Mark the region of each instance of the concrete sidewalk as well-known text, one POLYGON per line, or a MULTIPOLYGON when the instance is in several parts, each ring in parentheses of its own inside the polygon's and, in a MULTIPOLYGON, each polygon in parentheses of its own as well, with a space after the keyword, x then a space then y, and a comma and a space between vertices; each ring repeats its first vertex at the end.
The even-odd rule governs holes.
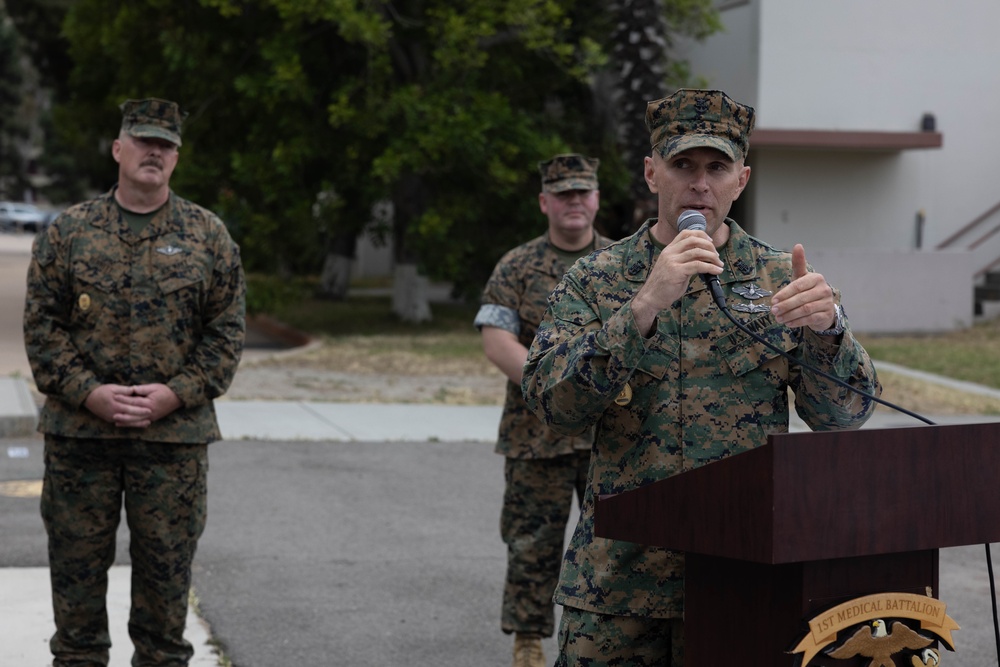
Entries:
POLYGON ((435 441, 495 441, 502 408, 498 406, 463 406, 424 404, 322 403, 301 401, 216 401, 216 411, 224 440, 318 440, 338 442, 435 441))
POLYGON ((38 420, 38 411, 27 382, 23 378, 11 377, 0 377, 0 438, 17 437, 23 437, 34 433, 38 420))
MULTIPOLYGON (((4 591, 0 604, 0 627, 4 628, 4 640, 0 646, 0 665, 13 667, 50 665, 52 658, 48 643, 55 630, 53 617, 48 567, 0 568, 0 590, 4 591)), ((109 581, 107 598, 110 636, 112 643, 110 654, 110 667, 126 667, 131 664, 132 646, 127 629, 130 604, 130 586, 131 568, 127 566, 113 566, 109 571, 109 581)), ((184 637, 196 648, 190 667, 218 667, 218 657, 210 643, 210 633, 203 621, 190 608, 184 637)))

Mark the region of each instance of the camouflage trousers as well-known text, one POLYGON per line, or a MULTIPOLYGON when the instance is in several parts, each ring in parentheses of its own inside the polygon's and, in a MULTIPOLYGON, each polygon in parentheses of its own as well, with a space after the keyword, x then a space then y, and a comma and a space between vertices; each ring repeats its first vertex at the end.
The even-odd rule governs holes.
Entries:
POLYGON ((45 439, 45 467, 41 511, 47 534, 56 633, 50 641, 55 667, 105 667, 108 663, 110 642, 106 602, 108 570, 115 560, 115 544, 123 500, 130 534, 131 582, 131 610, 128 629, 135 648, 132 667, 187 666, 194 650, 183 637, 187 614, 192 562, 206 519, 207 445, 184 445, 125 440, 87 440, 47 435, 45 439))
POLYGON ((561 566, 565 533, 575 491, 580 504, 587 482, 590 450, 582 450, 574 453, 546 459, 505 459, 505 492, 500 521, 501 536, 507 547, 507 570, 502 604, 501 627, 504 633, 525 633, 548 637, 554 633, 554 604, 552 600, 561 566))
POLYGON ((606 667, 627 665, 631 667, 683 667, 683 621, 679 619, 655 619, 606 615, 563 606, 558 640, 559 654, 554 667, 606 667))

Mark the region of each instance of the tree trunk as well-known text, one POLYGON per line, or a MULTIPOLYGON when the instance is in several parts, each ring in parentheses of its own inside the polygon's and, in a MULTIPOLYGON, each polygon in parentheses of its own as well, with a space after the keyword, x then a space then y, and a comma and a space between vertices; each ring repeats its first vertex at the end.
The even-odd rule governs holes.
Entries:
POLYGON ((394 277, 392 299, 392 312, 405 322, 418 323, 432 320, 428 294, 428 281, 426 277, 418 275, 417 264, 396 264, 394 271, 394 277))
POLYGON ((393 192, 395 261, 392 312, 406 322, 418 323, 432 319, 428 295, 428 280, 417 272, 417 258, 407 243, 408 231, 424 211, 426 204, 424 186, 419 176, 409 173, 400 177, 393 192))
POLYGON ((320 278, 320 291, 322 296, 337 300, 343 300, 347 297, 356 250, 357 238, 353 235, 340 235, 333 240, 325 258, 320 278))
POLYGON ((634 165, 630 187, 634 205, 633 216, 633 232, 647 218, 657 215, 656 198, 651 194, 644 179, 642 167, 644 155, 649 155, 649 134, 644 121, 647 101, 661 98, 673 91, 664 90, 667 84, 668 32, 662 0, 618 0, 609 6, 618 20, 612 34, 613 49, 612 61, 617 71, 617 96, 619 114, 620 146, 625 164, 634 165))
POLYGON ((320 278, 320 292, 323 297, 336 300, 345 300, 348 294, 353 259, 330 251, 325 258, 320 278))

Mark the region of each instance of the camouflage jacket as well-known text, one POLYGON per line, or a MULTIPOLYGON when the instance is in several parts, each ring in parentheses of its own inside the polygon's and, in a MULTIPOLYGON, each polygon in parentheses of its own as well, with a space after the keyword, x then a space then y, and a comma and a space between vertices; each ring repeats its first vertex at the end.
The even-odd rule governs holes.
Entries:
MULTIPOLYGON (((875 403, 798 367, 736 328, 716 307, 702 281, 694 278, 683 297, 659 314, 654 335, 644 340, 634 322, 629 301, 646 280, 660 251, 649 237, 649 222, 635 234, 575 264, 551 295, 550 305, 529 353, 522 384, 529 408, 553 428, 572 435, 596 425, 589 483, 579 521, 566 553, 555 598, 561 604, 601 613, 665 618, 681 616, 683 605, 683 556, 662 549, 594 537, 594 494, 618 494, 765 444, 768 434, 788 431, 788 388, 794 392, 796 413, 814 430, 857 428, 869 417, 875 403)), ((838 344, 830 343, 810 332, 778 325, 769 312, 740 313, 736 305, 763 304, 792 278, 791 255, 766 245, 730 222, 731 238, 719 251, 725 265, 720 281, 733 314, 759 335, 797 358, 876 396, 882 391, 868 355, 847 329, 838 344)), ((697 510, 678 506, 677 512, 697 510)))
MULTIPOLYGON (((477 327, 494 326, 514 333, 526 348, 530 345, 547 306, 547 297, 568 269, 564 257, 557 252, 548 241, 546 234, 508 251, 499 261, 485 287, 481 300, 482 306, 474 322, 477 327)), ((593 435, 571 436, 558 433, 537 419, 527 408, 519 385, 508 380, 495 452, 511 458, 550 458, 571 453, 576 449, 590 449, 593 435)), ((608 245, 612 240, 595 233, 593 250, 608 245)))
POLYGON ((40 417, 40 432, 80 438, 133 438, 164 442, 205 443, 220 437, 212 399, 222 395, 231 383, 243 349, 245 330, 245 283, 238 250, 221 220, 209 211, 174 195, 138 236, 131 230, 115 203, 112 192, 70 208, 35 239, 28 275, 24 328, 26 350, 38 389, 47 396, 40 417), (119 428, 91 414, 82 404, 90 392, 102 384, 129 384, 160 383, 168 385, 182 401, 182 408, 141 430, 119 428))

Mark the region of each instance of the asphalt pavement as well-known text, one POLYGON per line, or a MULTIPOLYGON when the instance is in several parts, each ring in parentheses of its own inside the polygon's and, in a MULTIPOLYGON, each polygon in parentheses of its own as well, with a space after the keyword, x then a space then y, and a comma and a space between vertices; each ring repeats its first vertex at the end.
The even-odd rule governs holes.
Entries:
MULTIPOLYGON (((499 631, 499 611, 506 552, 497 532, 503 483, 502 460, 492 452, 500 408, 419 405, 323 404, 304 402, 244 402, 219 400, 216 405, 224 440, 210 446, 209 521, 195 560, 193 604, 189 614, 187 636, 197 649, 193 667, 218 665, 220 649, 235 667, 408 666, 502 667, 510 664, 511 640, 499 631)), ((41 438, 31 432, 36 414, 19 339, 5 317, 0 330, 0 540, 0 667, 49 665, 47 642, 53 630, 44 533, 38 513, 38 491, 43 469, 41 438)), ((960 652, 942 656, 945 663, 977 667, 997 664, 983 545, 941 549, 940 596, 962 629, 954 634, 960 652)), ((127 530, 122 528, 109 588, 109 621, 112 633, 112 667, 129 665, 132 650, 127 634, 129 562, 127 530)), ((880 407, 866 428, 921 426, 918 421, 880 407)), ((0 309, 9 314, 23 293, 0 283, 0 309)), ((0 276, 26 250, 9 250, 0 237, 0 276)), ((938 423, 987 421, 989 417, 936 418, 938 423)), ((554 656, 554 640, 545 641, 547 658, 554 656)), ((962 383, 962 391, 995 391, 962 383)), ((266 344, 249 355, 270 353, 266 344)), ((953 386, 946 378, 923 377, 953 386)))

